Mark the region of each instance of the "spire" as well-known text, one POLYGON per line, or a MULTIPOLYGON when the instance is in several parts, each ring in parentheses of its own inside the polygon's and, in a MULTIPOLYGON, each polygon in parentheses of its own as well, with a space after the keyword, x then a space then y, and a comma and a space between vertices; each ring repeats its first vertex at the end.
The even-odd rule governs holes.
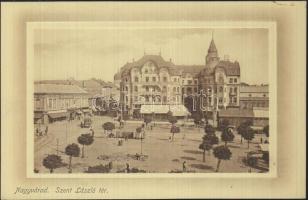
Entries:
POLYGON ((209 47, 208 52, 217 52, 217 50, 214 40, 214 30, 212 30, 212 39, 209 47))

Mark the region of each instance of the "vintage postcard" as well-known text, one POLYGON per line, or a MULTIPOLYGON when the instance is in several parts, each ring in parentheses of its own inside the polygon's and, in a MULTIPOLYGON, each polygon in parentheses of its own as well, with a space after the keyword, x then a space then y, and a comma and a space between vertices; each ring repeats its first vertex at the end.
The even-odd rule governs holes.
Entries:
POLYGON ((80 2, 27 2, 21 3, 1 3, 1 199, 99 199, 122 198, 126 199, 155 198, 292 198, 305 197, 306 137, 305 93, 306 47, 304 42, 306 38, 306 4, 297 2, 80 2))
POLYGON ((27 84, 28 105, 27 109, 28 163, 27 170, 29 177, 106 177, 110 175, 120 177, 127 174, 139 177, 165 177, 182 176, 215 177, 221 174, 225 177, 229 175, 241 177, 275 177, 276 171, 276 100, 276 24, 272 22, 234 22, 230 23, 222 22, 211 23, 207 22, 72 22, 29 22, 27 26, 27 84))

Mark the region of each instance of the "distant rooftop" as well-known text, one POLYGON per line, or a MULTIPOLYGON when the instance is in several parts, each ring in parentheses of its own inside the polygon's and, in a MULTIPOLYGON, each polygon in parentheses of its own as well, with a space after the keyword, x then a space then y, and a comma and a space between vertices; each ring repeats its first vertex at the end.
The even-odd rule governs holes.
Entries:
POLYGON ((241 86, 240 88, 240 92, 243 93, 267 93, 269 92, 268 87, 269 89, 268 85, 262 85, 256 86, 258 85, 254 85, 252 86, 241 86))
POLYGON ((87 92, 78 86, 76 85, 55 84, 47 84, 35 83, 34 86, 34 93, 37 94, 87 94, 87 92))

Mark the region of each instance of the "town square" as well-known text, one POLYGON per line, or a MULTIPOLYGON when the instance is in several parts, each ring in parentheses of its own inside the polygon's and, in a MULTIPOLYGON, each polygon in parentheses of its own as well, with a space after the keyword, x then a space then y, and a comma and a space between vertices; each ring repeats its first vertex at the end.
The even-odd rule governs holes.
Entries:
MULTIPOLYGON (((78 79, 73 76, 62 79, 56 78, 45 78, 49 76, 47 72, 35 74, 39 77, 34 82, 34 130, 34 173, 41 173, 225 173, 267 173, 269 169, 269 86, 266 78, 258 79, 245 72, 237 58, 228 55, 220 56, 219 48, 216 44, 214 30, 207 30, 197 34, 204 35, 210 40, 206 47, 202 48, 205 52, 203 64, 177 64, 172 58, 166 59, 160 49, 158 53, 149 53, 144 49, 143 55, 113 70, 112 81, 105 80, 93 71, 92 78, 84 79, 78 79), (249 83, 247 76, 254 78, 253 83, 249 83)), ((39 52, 48 52, 44 45, 39 45, 37 50, 39 63, 48 62, 39 52)), ((144 31, 142 37, 146 34, 154 36, 152 32, 144 31)), ((259 34, 266 37, 262 30, 259 34)), ((196 34, 188 32, 184 34, 196 34)))

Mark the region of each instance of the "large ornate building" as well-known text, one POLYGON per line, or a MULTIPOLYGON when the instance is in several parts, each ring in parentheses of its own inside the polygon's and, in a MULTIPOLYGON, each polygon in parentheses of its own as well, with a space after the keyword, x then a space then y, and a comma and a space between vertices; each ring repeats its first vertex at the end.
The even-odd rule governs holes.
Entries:
POLYGON ((204 65, 177 65, 173 63, 171 59, 167 61, 160 55, 145 55, 138 60, 124 65, 114 77, 116 82, 120 82, 120 102, 130 115, 141 110, 142 105, 183 105, 190 101, 194 104, 188 111, 196 111, 200 110, 212 113, 220 109, 226 109, 230 107, 239 107, 240 66, 237 61, 231 62, 226 56, 224 60, 220 59, 213 39, 212 39, 206 56, 204 65))

